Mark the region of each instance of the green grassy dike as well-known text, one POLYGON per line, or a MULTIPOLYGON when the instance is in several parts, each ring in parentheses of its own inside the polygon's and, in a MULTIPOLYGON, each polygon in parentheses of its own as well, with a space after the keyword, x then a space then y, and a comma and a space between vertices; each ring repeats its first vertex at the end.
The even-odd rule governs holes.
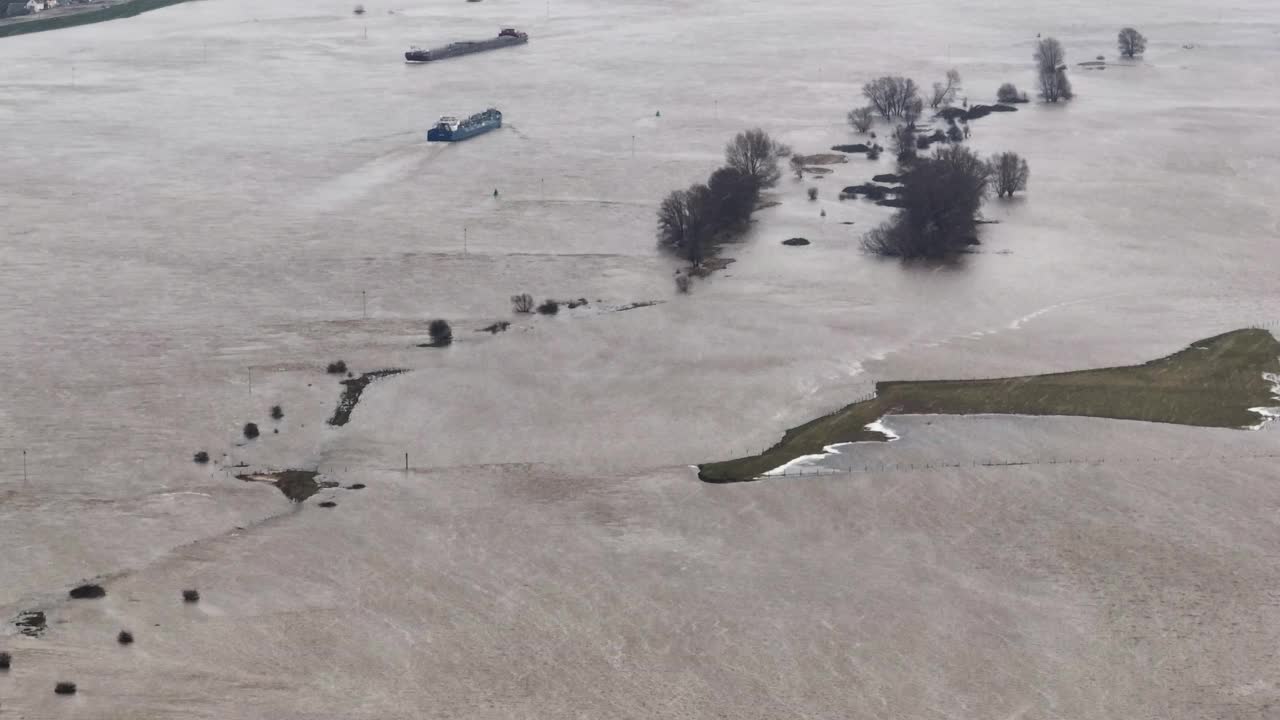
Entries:
POLYGON ((183 2, 190 0, 130 0, 119 2, 111 6, 101 9, 45 18, 40 18, 0 24, 0 37, 64 28, 122 18, 135 16, 144 12, 183 2))
POLYGON ((1247 408, 1275 405, 1271 385, 1262 374, 1280 372, 1280 344, 1267 330, 1243 329, 1202 340, 1175 354, 1140 365, 988 380, 937 381, 897 381, 877 383, 875 398, 857 403, 788 431, 780 442, 759 455, 699 465, 699 478, 710 483, 747 482, 802 455, 822 453, 825 446, 853 441, 882 441, 888 438, 864 427, 888 414, 1008 414, 1098 417, 1210 427, 1241 428, 1257 424, 1261 417, 1247 408))

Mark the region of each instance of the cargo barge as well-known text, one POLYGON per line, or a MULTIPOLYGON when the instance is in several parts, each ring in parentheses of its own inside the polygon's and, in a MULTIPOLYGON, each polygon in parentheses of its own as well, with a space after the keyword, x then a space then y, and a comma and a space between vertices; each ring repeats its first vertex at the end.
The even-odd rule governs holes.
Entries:
POLYGON ((481 113, 475 114, 461 121, 451 116, 442 117, 435 126, 428 131, 426 139, 430 142, 457 142, 502 127, 502 113, 495 109, 490 108, 481 113))
POLYGON ((424 63, 479 52, 516 45, 526 44, 528 40, 528 34, 511 28, 503 28, 497 37, 479 41, 465 41, 455 42, 439 48, 429 49, 424 49, 413 47, 404 54, 407 63, 424 63))

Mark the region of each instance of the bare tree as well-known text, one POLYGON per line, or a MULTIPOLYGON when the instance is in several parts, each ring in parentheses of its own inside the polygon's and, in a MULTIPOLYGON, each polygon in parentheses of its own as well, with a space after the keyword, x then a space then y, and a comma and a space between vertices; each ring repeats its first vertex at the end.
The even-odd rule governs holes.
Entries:
POLYGON ((1135 29, 1130 27, 1126 27, 1119 32, 1118 39, 1118 46, 1119 50, 1124 57, 1132 58, 1145 52, 1146 44, 1146 39, 1140 32, 1135 29))
POLYGON ((1050 37, 1038 42, 1034 58, 1037 63, 1037 69, 1042 98, 1046 101, 1055 103, 1061 100, 1070 100, 1073 96, 1071 86, 1066 74, 1065 50, 1057 39, 1050 37))
POLYGON ((802 180, 805 166, 802 157, 793 155, 789 162, 791 170, 795 175, 797 180, 802 180))
POLYGON ((699 264, 705 257, 708 242, 712 233, 712 218, 714 210, 711 192, 707 185, 695 184, 688 189, 674 191, 661 202, 658 214, 658 225, 659 241, 695 265, 699 264))
POLYGON ((989 162, 990 174, 994 183, 997 196, 1002 197, 1007 196, 1012 197, 1015 192, 1026 190, 1029 178, 1029 167, 1027 161, 1014 152, 1005 152, 993 156, 989 162))
POLYGON ((849 122, 857 132, 864 134, 868 132, 873 125, 874 117, 874 110, 870 107, 862 107, 850 111, 847 117, 849 122))
POLYGON ((713 172, 708 181, 712 205, 712 224, 717 232, 731 232, 744 227, 749 220, 758 198, 758 192, 753 181, 743 173, 733 168, 722 167, 713 172))
POLYGON ((902 114, 903 118, 909 126, 914 127, 923 113, 923 101, 919 98, 915 98, 909 102, 902 114))
POLYGON ((961 88, 961 78, 957 69, 951 69, 946 74, 946 83, 933 83, 933 91, 929 101, 930 108, 935 109, 952 104, 961 88))
POLYGON ((898 76, 885 76, 867 83, 863 86, 863 93, 870 103, 872 108, 886 120, 890 120, 897 117, 902 117, 912 101, 918 99, 918 90, 913 80, 898 76))
POLYGON ((789 148, 775 141, 762 129, 757 128, 741 132, 726 146, 726 165, 739 171, 753 180, 757 189, 762 189, 774 186, 780 178, 778 163, 783 153, 790 154, 789 148))
POLYGON ((892 140, 894 150, 900 163, 909 163, 915 159, 917 148, 914 128, 909 125, 899 125, 894 130, 892 140))
POLYGON ((931 157, 920 160, 903 179, 903 189, 899 197, 905 206, 892 219, 867 234, 862 243, 864 250, 877 254, 906 258, 929 257, 943 257, 963 250, 976 242, 977 216, 989 187, 989 166, 968 149, 960 144, 936 149, 931 157))

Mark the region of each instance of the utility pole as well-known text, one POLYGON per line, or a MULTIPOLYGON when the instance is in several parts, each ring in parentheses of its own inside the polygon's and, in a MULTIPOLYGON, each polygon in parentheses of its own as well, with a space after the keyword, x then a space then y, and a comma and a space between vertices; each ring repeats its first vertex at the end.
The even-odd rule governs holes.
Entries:
POLYGON ((362 290, 362 315, 364 319, 367 319, 367 302, 366 291, 362 290))
POLYGON ((23 480, 25 486, 28 482, 27 467, 27 452, 24 448, 22 452, 23 466, 23 480))
POLYGON ((409 455, 406 451, 405 456, 405 472, 409 472, 409 455))
POLYGON ((249 389, 249 393, 252 394, 253 390, 252 385, 252 371, 251 367, 247 368, 248 376, 249 389))
POLYGON ((635 135, 631 135, 631 146, 632 154, 631 152, 633 159, 635 156, 635 135))
POLYGON ((466 226, 464 226, 464 255, 467 255, 468 230, 466 226))

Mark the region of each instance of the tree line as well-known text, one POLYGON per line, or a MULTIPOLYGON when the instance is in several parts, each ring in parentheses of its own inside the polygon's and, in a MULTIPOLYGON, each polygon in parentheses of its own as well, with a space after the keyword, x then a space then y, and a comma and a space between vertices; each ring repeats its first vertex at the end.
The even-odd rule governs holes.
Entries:
POLYGON ((660 245, 697 266, 713 253, 717 244, 745 230, 762 191, 777 184, 781 176, 779 160, 791 154, 790 148, 772 139, 764 130, 757 128, 738 133, 725 147, 725 164, 713 172, 705 183, 695 183, 686 189, 673 191, 664 198, 658 209, 658 236, 660 245))

